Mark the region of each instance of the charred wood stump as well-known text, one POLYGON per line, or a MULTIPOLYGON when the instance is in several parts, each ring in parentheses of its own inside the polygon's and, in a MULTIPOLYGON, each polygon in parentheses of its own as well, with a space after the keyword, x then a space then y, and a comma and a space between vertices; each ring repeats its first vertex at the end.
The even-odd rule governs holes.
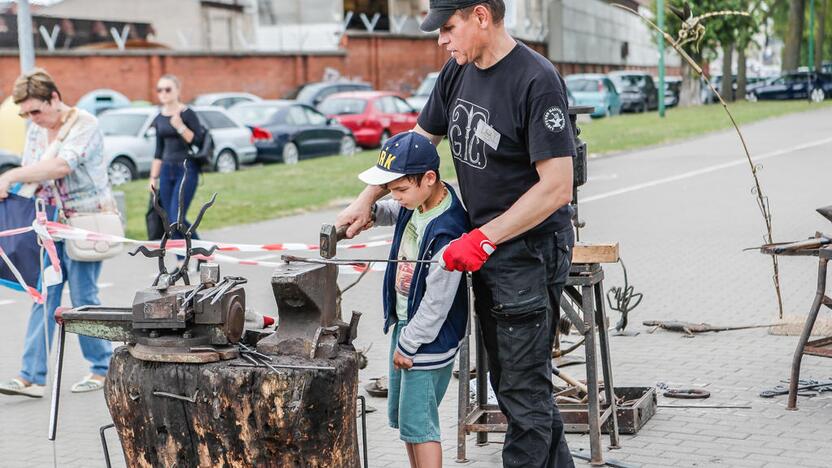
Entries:
POLYGON ((131 467, 160 466, 193 467, 200 466, 359 467, 358 447, 356 434, 357 362, 352 346, 340 346, 335 359, 311 360, 289 356, 272 356, 277 372, 265 367, 242 367, 248 362, 240 359, 204 364, 163 363, 143 361, 132 357, 125 346, 118 348, 113 356, 105 388, 105 398, 120 439, 127 465, 131 467), (280 365, 303 366, 330 366, 335 369, 284 368, 280 365))

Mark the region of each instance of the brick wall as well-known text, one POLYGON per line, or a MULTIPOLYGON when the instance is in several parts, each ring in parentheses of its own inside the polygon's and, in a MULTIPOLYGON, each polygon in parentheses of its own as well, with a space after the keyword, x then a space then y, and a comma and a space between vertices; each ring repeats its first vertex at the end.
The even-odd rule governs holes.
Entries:
MULTIPOLYGON (((174 51, 71 51, 39 54, 36 60, 37 65, 45 68, 55 77, 66 101, 72 104, 90 90, 101 88, 115 89, 134 100, 155 100, 155 82, 162 74, 173 73, 183 81, 183 97, 186 101, 201 93, 224 91, 245 91, 267 98, 279 98, 301 83, 321 80, 327 68, 337 69, 344 76, 370 82, 378 89, 412 92, 427 73, 439 70, 448 58, 447 52, 438 46, 434 36, 397 36, 377 34, 352 33, 343 39, 343 51, 324 53, 282 54, 268 53, 227 54, 189 53, 174 51)), ((17 51, 0 51, 0 101, 10 94, 12 84, 19 72, 17 51)), ((609 71, 610 67, 603 65, 557 64, 562 74, 595 71, 609 71)), ((545 55, 545 45, 531 44, 534 48, 545 55)))

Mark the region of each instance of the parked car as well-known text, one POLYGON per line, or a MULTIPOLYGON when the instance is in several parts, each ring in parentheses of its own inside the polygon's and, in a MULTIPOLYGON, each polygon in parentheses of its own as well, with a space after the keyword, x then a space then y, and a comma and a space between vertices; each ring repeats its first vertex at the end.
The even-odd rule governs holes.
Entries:
POLYGON ((387 139, 396 134, 410 130, 415 127, 419 113, 405 100, 393 92, 377 91, 358 91, 331 95, 318 106, 319 110, 330 118, 335 118, 344 126, 351 130, 358 145, 366 148, 383 146, 387 139))
POLYGON ((262 101, 262 98, 249 93, 237 92, 219 92, 219 93, 200 94, 192 100, 191 104, 195 106, 219 106, 227 109, 239 103, 256 102, 262 101))
POLYGON ((0 174, 14 168, 19 167, 21 162, 20 157, 4 150, 0 150, 0 174))
POLYGON ((328 81, 326 82, 319 82, 306 84, 299 92, 295 100, 299 103, 307 105, 312 107, 316 107, 328 96, 336 93, 354 91, 367 91, 372 90, 372 86, 368 83, 344 81, 328 81))
POLYGON ((608 74, 621 97, 622 111, 645 112, 649 110, 655 110, 658 106, 658 91, 651 76, 646 73, 635 71, 616 71, 608 74))
POLYGON ((596 109, 590 116, 594 118, 616 115, 620 114, 622 105, 620 97, 614 85, 610 79, 604 75, 600 74, 573 74, 565 77, 566 86, 568 91, 572 93, 574 100, 574 105, 579 106, 591 106, 596 109))
POLYGON ((265 100, 257 103, 239 104, 228 111, 251 129, 257 151, 257 160, 267 162, 283 162, 289 164, 297 163, 300 159, 337 154, 350 155, 355 152, 356 146, 354 137, 349 129, 343 126, 335 119, 329 119, 314 108, 296 101, 286 100, 265 100))
POLYGON ((680 101, 682 78, 678 76, 665 76, 665 88, 664 99, 666 107, 674 107, 678 105, 680 101))
POLYGON ((814 102, 823 102, 832 92, 832 74, 799 72, 786 74, 773 80, 770 84, 760 86, 753 89, 747 96, 750 101, 763 100, 810 99, 814 102))
POLYGON ((432 91, 439 74, 439 72, 431 72, 423 79, 416 91, 412 96, 407 99, 407 101, 415 110, 420 112, 426 103, 432 91))
POLYGON ((75 106, 86 111, 96 116, 107 110, 131 106, 130 100, 123 94, 111 89, 97 89, 86 94, 80 98, 75 106))
MULTIPOLYGON (((109 162, 110 181, 114 185, 125 183, 149 172, 155 151, 156 131, 151 124, 158 111, 157 107, 141 107, 137 108, 126 108, 108 111, 99 116, 100 127, 104 136, 104 146, 105 156, 109 162)), ((208 129, 215 145, 212 169, 218 172, 232 172, 238 169, 240 165, 253 162, 256 158, 256 149, 253 143, 251 130, 234 119, 221 106, 193 107, 202 124, 208 129)))

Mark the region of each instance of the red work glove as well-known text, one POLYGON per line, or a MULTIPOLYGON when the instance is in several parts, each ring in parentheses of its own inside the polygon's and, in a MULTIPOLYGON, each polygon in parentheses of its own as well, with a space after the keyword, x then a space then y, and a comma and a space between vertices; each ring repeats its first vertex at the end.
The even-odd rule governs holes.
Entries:
POLYGON ((449 243, 442 256, 445 269, 451 271, 475 271, 479 270, 496 248, 495 244, 488 239, 479 229, 474 229, 449 243))

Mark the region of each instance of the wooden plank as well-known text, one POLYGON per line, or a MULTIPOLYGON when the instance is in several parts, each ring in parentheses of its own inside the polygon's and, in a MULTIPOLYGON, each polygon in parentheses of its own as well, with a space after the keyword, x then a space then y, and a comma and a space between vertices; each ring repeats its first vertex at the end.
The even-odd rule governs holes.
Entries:
POLYGON ((613 243, 595 243, 579 242, 574 245, 572 260, 573 264, 602 263, 616 263, 619 259, 619 245, 617 242, 613 243))

